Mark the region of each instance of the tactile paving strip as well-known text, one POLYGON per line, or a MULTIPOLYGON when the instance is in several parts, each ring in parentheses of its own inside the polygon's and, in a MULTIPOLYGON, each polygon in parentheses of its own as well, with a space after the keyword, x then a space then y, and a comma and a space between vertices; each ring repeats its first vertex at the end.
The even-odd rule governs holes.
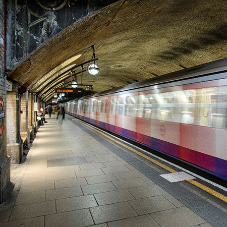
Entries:
POLYGON ((55 167, 64 166, 77 165, 86 164, 87 162, 85 158, 83 157, 74 157, 70 158, 60 159, 51 160, 47 160, 47 167, 55 167))

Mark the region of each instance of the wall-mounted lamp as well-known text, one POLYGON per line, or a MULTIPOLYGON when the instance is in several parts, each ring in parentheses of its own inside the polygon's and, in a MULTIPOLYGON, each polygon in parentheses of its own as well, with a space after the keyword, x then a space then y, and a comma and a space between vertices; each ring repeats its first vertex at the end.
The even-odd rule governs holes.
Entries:
POLYGON ((95 54, 94 45, 91 46, 91 47, 93 51, 93 54, 92 59, 88 66, 88 71, 91 75, 95 75, 99 72, 99 68, 96 60, 95 59, 95 54))

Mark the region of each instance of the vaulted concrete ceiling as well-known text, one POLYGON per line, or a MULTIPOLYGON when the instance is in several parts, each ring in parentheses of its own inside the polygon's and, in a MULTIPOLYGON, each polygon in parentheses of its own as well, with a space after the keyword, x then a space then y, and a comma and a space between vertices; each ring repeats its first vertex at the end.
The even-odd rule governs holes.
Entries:
MULTIPOLYGON (((227 0, 221 0, 217 1, 211 0, 132 0, 120 0, 82 19, 66 29, 45 43, 39 48, 34 51, 16 66, 9 75, 8 78, 18 81, 25 87, 34 92, 38 92, 39 95, 45 102, 52 98, 57 87, 63 87, 64 81, 71 84, 70 68, 77 73, 78 81, 80 83, 81 67, 76 67, 91 59, 93 53, 90 46, 94 45, 95 53, 100 70, 99 74, 92 76, 86 70, 83 74, 83 84, 92 84, 94 88, 94 92, 98 92, 121 86, 135 82, 181 70, 183 68, 188 68, 227 57, 227 0)), ((85 71, 88 64, 84 64, 85 71)))

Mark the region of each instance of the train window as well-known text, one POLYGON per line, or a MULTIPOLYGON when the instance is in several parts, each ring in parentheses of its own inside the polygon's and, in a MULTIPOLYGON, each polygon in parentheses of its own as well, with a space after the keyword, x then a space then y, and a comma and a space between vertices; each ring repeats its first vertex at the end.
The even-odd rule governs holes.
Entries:
POLYGON ((78 101, 77 101, 75 102, 74 103, 74 114, 77 114, 78 101))
POLYGON ((115 97, 111 97, 110 106, 109 114, 110 113, 111 114, 115 114, 115 97))
POLYGON ((146 94, 148 95, 141 95, 139 96, 138 109, 138 117, 146 118, 150 119, 151 118, 152 108, 153 98, 151 94, 146 94))
POLYGON ((105 98, 101 100, 101 113, 106 113, 106 112, 107 98, 106 100, 105 98))
POLYGON ((93 104, 92 111, 95 112, 97 111, 97 100, 93 100, 93 104))
POLYGON ((175 112, 175 116, 178 122, 184 123, 187 124, 194 124, 195 110, 195 100, 196 94, 195 90, 186 90, 182 91, 179 91, 175 92, 177 101, 175 112))
POLYGON ((85 100, 85 101, 84 105, 85 103, 84 108, 86 109, 84 109, 87 113, 89 110, 89 100, 85 100))
POLYGON ((120 98, 116 98, 116 105, 115 114, 122 115, 123 115, 123 111, 124 103, 123 97, 118 97, 120 98))
POLYGON ((226 118, 227 104, 227 87, 219 87, 212 93, 211 93, 210 97, 212 105, 209 114, 210 112, 211 125, 212 127, 221 128, 226 128, 227 126, 226 118))
POLYGON ((138 96, 128 96, 126 97, 125 112, 125 116, 128 116, 137 117, 137 111, 138 113, 137 104, 138 96))
POLYGON ((211 88, 206 88, 194 90, 196 91, 195 110, 195 124, 197 125, 206 126, 221 127, 222 118, 217 111, 217 107, 218 97, 217 90, 216 86, 211 88))
POLYGON ((176 120, 174 118, 175 100, 175 93, 171 92, 166 92, 168 93, 163 93, 159 95, 159 99, 158 97, 157 99, 159 106, 159 120, 168 121, 172 121, 176 120))
POLYGON ((153 94, 152 106, 152 110, 151 117, 153 119, 157 119, 157 120, 159 119, 160 111, 160 104, 164 102, 163 101, 160 95, 161 94, 153 94))
POLYGON ((89 100, 89 113, 92 109, 92 100, 89 100))
POLYGON ((97 105, 96 112, 100 112, 101 110, 101 100, 99 100, 101 99, 97 100, 97 105))

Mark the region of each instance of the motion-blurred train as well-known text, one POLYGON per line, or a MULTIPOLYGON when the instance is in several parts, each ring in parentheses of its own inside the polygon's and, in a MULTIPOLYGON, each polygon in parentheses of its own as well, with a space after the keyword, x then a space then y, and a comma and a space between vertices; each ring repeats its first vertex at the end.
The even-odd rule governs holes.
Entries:
POLYGON ((98 93, 89 97, 85 97, 65 103, 65 107, 66 113, 100 127, 147 146, 152 149, 188 163, 199 169, 201 169, 227 181, 227 59, 223 59, 212 63, 206 64, 172 73, 163 76, 159 78, 139 82, 104 92, 98 93))

